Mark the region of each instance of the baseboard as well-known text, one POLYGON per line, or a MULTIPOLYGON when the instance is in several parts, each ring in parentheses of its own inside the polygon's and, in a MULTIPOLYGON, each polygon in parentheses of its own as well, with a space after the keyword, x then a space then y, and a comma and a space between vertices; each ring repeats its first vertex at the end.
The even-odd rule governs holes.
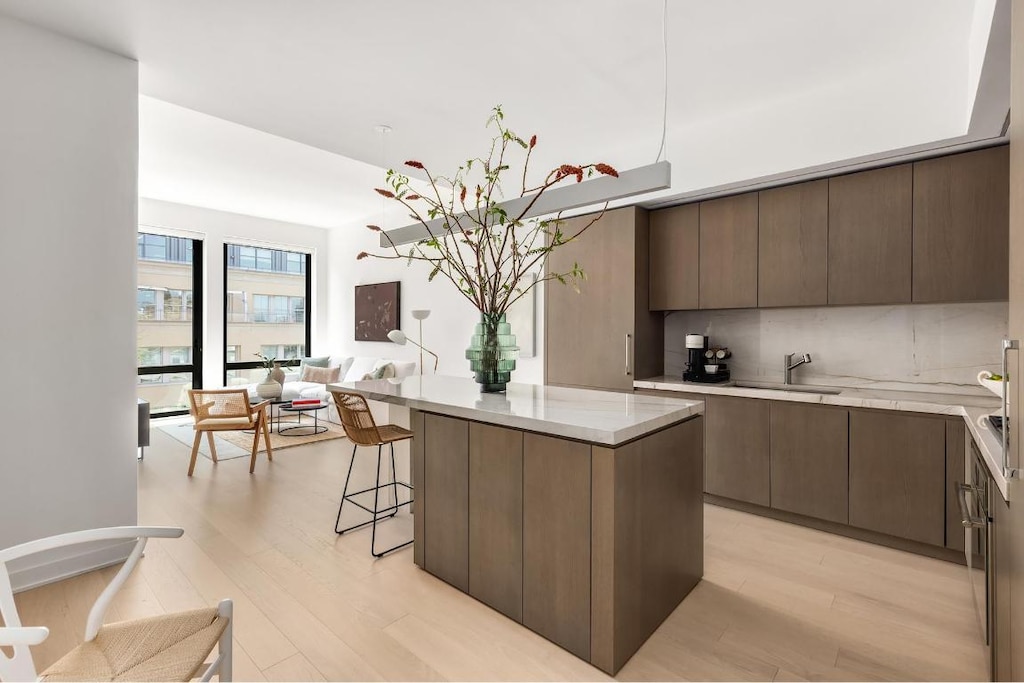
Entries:
POLYGON ((769 518, 851 538, 966 566, 966 560, 963 552, 872 531, 775 509, 705 493, 703 500, 707 503, 769 518))
POLYGON ((41 553, 42 561, 28 566, 20 566, 11 570, 10 577, 13 590, 17 593, 69 578, 92 571, 124 562, 136 543, 135 539, 126 541, 118 541, 81 547, 85 550, 71 554, 65 553, 55 558, 52 553, 48 559, 41 553))

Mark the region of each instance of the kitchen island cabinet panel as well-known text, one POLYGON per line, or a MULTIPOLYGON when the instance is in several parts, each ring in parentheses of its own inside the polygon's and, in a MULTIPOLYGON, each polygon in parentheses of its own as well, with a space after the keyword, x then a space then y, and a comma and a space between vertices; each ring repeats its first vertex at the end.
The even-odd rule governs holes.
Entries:
POLYGON ((758 225, 758 307, 807 306, 823 306, 827 304, 828 208, 828 179, 823 179, 790 186, 760 191, 759 196, 758 225))
POLYGON ((770 505, 770 402, 756 399, 710 395, 706 397, 705 423, 706 427, 705 478, 705 492, 712 494, 765 506, 770 505))
POLYGON ((649 308, 653 311, 692 310, 699 308, 699 204, 690 204, 651 212, 650 217, 650 289, 649 308))
POLYGON ((757 306, 758 264, 758 199, 757 192, 700 202, 699 263, 699 309, 753 308, 757 306))
POLYGON ((469 427, 469 594, 517 621, 522 622, 523 586, 523 432, 474 422, 469 427))
POLYGON ((863 410, 850 410, 850 497, 849 504, 851 525, 903 538, 938 546, 945 545, 945 420, 933 417, 863 410))
POLYGON ((844 524, 848 523, 849 479, 848 423, 849 411, 841 408, 776 401, 771 403, 771 507, 778 509, 844 524))
POLYGON ((912 196, 913 172, 911 163, 829 178, 828 269, 828 301, 829 305, 910 303, 912 299, 912 196))
POLYGON ((591 481, 591 448, 586 444, 528 433, 524 437, 523 474, 523 624, 581 658, 590 660, 591 568, 591 488, 579 484, 591 481))
POLYGON ((1008 299, 1009 197, 1009 147, 1004 145, 914 163, 913 208, 913 299, 914 303, 1002 300, 1008 299))
POLYGON ((468 516, 469 488, 468 425, 467 421, 426 413, 423 420, 424 451, 423 468, 424 507, 423 536, 426 544, 423 550, 424 568, 464 592, 469 590, 469 523, 468 516))

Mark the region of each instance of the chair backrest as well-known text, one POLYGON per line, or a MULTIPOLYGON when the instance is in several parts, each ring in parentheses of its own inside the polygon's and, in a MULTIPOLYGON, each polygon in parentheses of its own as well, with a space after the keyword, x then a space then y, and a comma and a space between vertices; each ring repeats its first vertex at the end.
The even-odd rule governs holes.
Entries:
POLYGON ((369 446, 380 445, 383 441, 365 398, 360 394, 338 391, 333 391, 332 394, 345 432, 348 438, 357 445, 369 446))
POLYGON ((189 390, 190 410, 192 416, 199 420, 213 417, 218 418, 251 418, 252 410, 247 389, 189 390))

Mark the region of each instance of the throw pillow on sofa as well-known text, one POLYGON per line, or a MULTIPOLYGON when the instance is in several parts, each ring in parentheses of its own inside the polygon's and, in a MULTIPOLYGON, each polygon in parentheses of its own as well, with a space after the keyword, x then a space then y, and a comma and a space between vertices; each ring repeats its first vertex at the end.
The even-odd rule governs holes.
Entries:
POLYGON ((339 381, 340 371, 340 367, 329 368, 327 367, 319 367, 311 365, 303 365, 300 381, 322 384, 327 384, 339 381))
POLYGON ((303 357, 300 362, 300 367, 311 366, 325 368, 329 367, 330 356, 326 356, 322 357, 303 357))
POLYGON ((372 380, 390 378, 394 378, 396 375, 394 364, 390 363, 385 363, 363 377, 364 380, 372 380))

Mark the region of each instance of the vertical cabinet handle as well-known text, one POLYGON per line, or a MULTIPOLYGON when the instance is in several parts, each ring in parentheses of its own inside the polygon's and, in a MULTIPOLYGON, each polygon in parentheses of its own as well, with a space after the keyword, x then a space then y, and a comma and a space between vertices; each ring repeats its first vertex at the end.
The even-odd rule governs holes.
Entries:
POLYGON ((983 528, 987 525, 987 521, 982 517, 971 515, 965 494, 970 493, 975 496, 978 492, 976 488, 968 484, 957 483, 958 502, 962 520, 962 526, 966 528, 983 528))
POLYGON ((628 376, 632 375, 632 335, 628 333, 625 336, 625 375, 628 376))
MULTIPOLYGON (((1008 351, 1013 350, 1019 350, 1020 346, 1019 340, 1003 339, 1002 344, 1001 369, 1002 373, 1002 414, 1003 418, 1002 435, 1002 464, 1004 477, 1008 479, 1020 475, 1021 469, 1009 466, 1009 442, 1008 437, 1010 427, 1008 413, 1009 398, 1008 393, 1009 388, 1008 377, 1008 351)), ((1015 428, 1020 429, 1019 425, 1015 428)))

